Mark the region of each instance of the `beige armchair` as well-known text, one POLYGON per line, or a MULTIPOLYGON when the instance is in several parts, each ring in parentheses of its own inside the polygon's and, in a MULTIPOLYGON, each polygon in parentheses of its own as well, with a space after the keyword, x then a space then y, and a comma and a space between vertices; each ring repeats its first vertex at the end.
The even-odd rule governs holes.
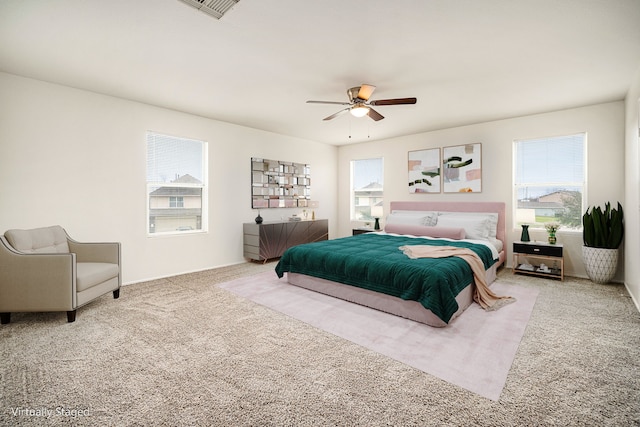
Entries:
POLYGON ((0 237, 0 323, 5 324, 10 323, 10 313, 15 312, 34 312, 67 311, 68 322, 73 322, 78 308, 109 292, 113 292, 114 298, 118 299, 121 282, 121 258, 120 243, 81 243, 70 238, 62 227, 58 226, 25 230, 10 230, 0 237))

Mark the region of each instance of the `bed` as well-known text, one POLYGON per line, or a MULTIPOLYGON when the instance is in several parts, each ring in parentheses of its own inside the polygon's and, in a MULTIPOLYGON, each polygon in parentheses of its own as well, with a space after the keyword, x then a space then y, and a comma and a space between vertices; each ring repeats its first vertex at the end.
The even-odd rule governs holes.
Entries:
POLYGON ((436 327, 445 327, 472 304, 476 284, 469 263, 458 257, 410 259, 398 248, 415 245, 423 247, 444 246, 473 251, 483 264, 486 284, 495 281, 497 270, 505 263, 505 204, 497 202, 398 202, 391 202, 384 231, 363 234, 296 246, 285 251, 275 269, 280 278, 286 273, 288 283, 383 311, 436 327))

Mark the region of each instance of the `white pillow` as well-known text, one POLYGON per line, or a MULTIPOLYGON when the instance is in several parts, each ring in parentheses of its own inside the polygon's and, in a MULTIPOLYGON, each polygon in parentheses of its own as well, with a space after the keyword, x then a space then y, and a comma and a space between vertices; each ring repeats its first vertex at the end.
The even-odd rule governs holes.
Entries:
POLYGON ((497 238, 498 213, 484 212, 439 212, 439 217, 444 216, 457 216, 474 217, 478 219, 486 218, 489 222, 489 237, 494 239, 497 238))
POLYGON ((438 213, 434 211, 417 211, 397 210, 393 210, 387 219, 388 224, 389 217, 393 216, 392 223, 410 224, 417 225, 433 226, 436 224, 437 220, 438 213), (419 218, 422 222, 418 223, 414 222, 411 218, 419 218))
POLYGON ((436 227, 459 227, 463 228, 467 239, 488 240, 489 236, 489 229, 490 223, 488 218, 484 217, 480 217, 459 215, 439 215, 436 227))
POLYGON ((387 216, 386 220, 386 224, 392 224, 415 225, 419 225, 424 226, 427 218, 423 215, 404 215, 396 214, 392 213, 387 216))

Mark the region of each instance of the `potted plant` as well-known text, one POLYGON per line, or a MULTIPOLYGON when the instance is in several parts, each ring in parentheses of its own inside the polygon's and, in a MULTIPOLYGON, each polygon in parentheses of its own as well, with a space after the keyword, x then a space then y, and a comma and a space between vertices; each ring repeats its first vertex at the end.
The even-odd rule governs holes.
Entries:
POLYGON ((612 209, 611 204, 607 201, 604 210, 598 206, 587 210, 583 216, 583 259, 588 277, 595 283, 607 283, 615 276, 617 269, 619 247, 622 241, 624 233, 623 212, 622 205, 618 202, 617 209, 612 209))

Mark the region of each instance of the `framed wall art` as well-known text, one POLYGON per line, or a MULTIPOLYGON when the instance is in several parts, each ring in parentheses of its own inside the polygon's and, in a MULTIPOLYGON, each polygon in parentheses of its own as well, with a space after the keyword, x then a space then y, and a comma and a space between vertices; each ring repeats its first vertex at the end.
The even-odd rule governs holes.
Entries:
POLYGON ((442 173, 443 181, 443 191, 446 193, 469 192, 481 192, 482 188, 482 148, 481 143, 473 143, 464 145, 443 147, 442 173))
POLYGON ((412 151, 408 151, 408 185, 409 193, 441 193, 441 167, 440 148, 428 149, 412 151))

